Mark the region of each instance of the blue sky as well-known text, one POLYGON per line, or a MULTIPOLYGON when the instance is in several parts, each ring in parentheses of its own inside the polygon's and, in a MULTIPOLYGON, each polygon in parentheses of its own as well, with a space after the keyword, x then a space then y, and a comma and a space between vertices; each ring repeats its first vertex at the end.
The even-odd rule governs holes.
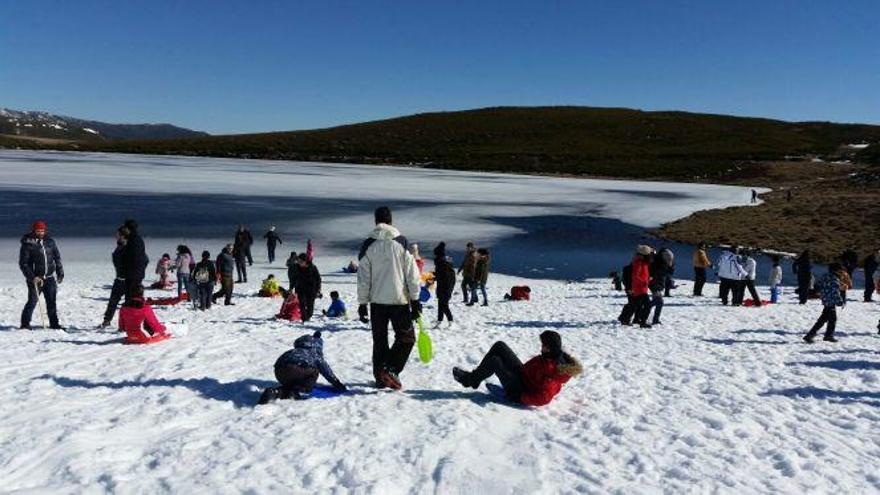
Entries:
POLYGON ((428 111, 462 109, 501 105, 574 105, 631 107, 649 110, 672 109, 802 120, 880 123, 880 1, 672 1, 365 1, 69 1, 0 1, 0 107, 35 109, 112 122, 169 122, 214 133, 228 133, 315 128, 428 111))

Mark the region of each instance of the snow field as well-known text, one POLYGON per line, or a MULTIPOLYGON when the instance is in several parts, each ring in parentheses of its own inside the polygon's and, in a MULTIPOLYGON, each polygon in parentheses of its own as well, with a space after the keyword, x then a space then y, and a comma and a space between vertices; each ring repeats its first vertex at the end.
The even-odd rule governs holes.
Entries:
MULTIPOLYGON (((97 330, 113 276, 108 262, 65 261, 67 277, 59 292, 60 315, 69 332, 15 329, 27 293, 14 265, 6 261, 0 273, 0 473, 3 489, 15 493, 117 492, 122 493, 352 492, 363 493, 814 493, 868 493, 880 490, 877 462, 880 457, 880 369, 876 306, 853 301, 839 313, 839 344, 802 344, 801 337, 821 311, 817 301, 799 307, 788 292, 779 305, 762 308, 725 308, 712 297, 690 298, 687 282, 666 299, 661 326, 648 330, 618 326, 616 319, 624 300, 605 279, 571 283, 490 276, 490 307, 463 307, 458 292, 453 300, 455 327, 431 330, 437 311, 433 300, 426 305, 425 318, 437 350, 433 363, 421 365, 415 351, 402 375, 402 393, 372 388, 371 339, 367 326, 356 321, 355 276, 337 273, 348 257, 318 258, 326 295, 316 306, 326 308, 330 290, 338 290, 349 306, 349 321, 316 320, 305 325, 270 320, 282 301, 252 297, 268 272, 286 280, 282 263, 253 265, 248 284, 236 285, 236 305, 198 313, 185 305, 155 308, 162 322, 187 323, 189 335, 149 346, 122 346, 119 333, 97 330), (570 382, 550 406, 529 410, 496 402, 484 391, 461 388, 451 377, 451 366, 473 367, 495 340, 504 340, 525 360, 539 352, 538 334, 548 328, 561 332, 566 349, 583 362, 586 373, 570 382), (345 396, 254 407, 261 388, 275 384, 271 365, 298 335, 323 329, 328 361, 352 392, 345 396), (533 302, 499 302, 510 285, 530 284, 533 302)), ((703 293, 713 295, 718 287, 709 283, 703 293)))

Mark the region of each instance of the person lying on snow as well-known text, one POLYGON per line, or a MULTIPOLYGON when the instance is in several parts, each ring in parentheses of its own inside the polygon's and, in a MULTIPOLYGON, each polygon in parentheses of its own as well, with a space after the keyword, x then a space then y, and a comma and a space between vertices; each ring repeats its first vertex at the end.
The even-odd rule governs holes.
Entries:
POLYGON ((323 311, 324 316, 331 318, 338 318, 345 317, 347 313, 347 309, 345 304, 339 297, 339 293, 336 291, 331 291, 330 295, 331 301, 330 307, 327 310, 323 311))
POLYGON ((350 260, 349 264, 341 270, 345 273, 354 274, 358 272, 358 263, 354 260, 350 260))
POLYGON ((172 261, 169 254, 165 253, 157 262, 155 273, 160 277, 155 283, 151 285, 151 288, 156 289, 170 289, 172 285, 169 275, 172 268, 172 261))
POLYGON ((276 297, 281 295, 281 288, 278 282, 275 278, 271 273, 262 283, 261 288, 258 294, 261 297, 276 297))
POLYGON ((278 314, 274 315, 276 319, 281 319, 291 321, 302 321, 300 305, 298 297, 295 291, 291 290, 289 291, 284 291, 285 295, 284 301, 278 314))
POLYGON ((119 330, 126 332, 125 342, 131 344, 147 344, 164 340, 170 337, 165 328, 158 320, 150 305, 144 300, 144 289, 141 284, 133 288, 133 297, 123 305, 120 311, 118 320, 119 330))
POLYGON ((556 331, 546 331, 540 334, 541 353, 523 364, 513 351, 502 341, 495 342, 476 369, 469 372, 457 367, 453 368, 453 378, 465 387, 478 388, 481 382, 493 375, 498 376, 508 400, 530 406, 540 406, 548 404, 560 391, 562 387, 569 379, 583 373, 582 365, 573 357, 562 350, 561 336, 556 331))
POLYGON ((311 394, 320 373, 337 391, 343 392, 348 391, 346 387, 335 375, 323 356, 323 342, 320 331, 316 331, 313 335, 304 335, 295 340, 293 349, 287 351, 278 358, 274 366, 274 373, 281 386, 266 388, 259 400, 258 404, 265 404, 278 399, 307 399, 311 394))

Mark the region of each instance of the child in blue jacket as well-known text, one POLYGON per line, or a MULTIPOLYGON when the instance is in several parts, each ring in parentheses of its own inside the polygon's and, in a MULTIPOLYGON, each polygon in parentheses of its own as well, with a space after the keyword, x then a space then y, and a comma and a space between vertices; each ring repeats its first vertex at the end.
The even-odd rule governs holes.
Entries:
POLYGON ((281 355, 275 363, 274 370, 276 378, 280 382, 280 386, 267 388, 260 397, 258 404, 265 404, 278 399, 307 399, 310 395, 320 373, 335 389, 341 392, 346 392, 347 388, 335 375, 323 355, 323 342, 320 331, 316 331, 313 335, 305 335, 295 339, 294 348, 281 355))
POLYGON ((804 337, 805 342, 812 344, 817 333, 827 322, 827 327, 823 339, 824 341, 833 342, 838 342, 834 335, 837 320, 836 307, 844 305, 844 300, 841 294, 841 284, 839 272, 844 268, 838 263, 832 263, 828 268, 828 272, 820 278, 817 284, 821 294, 821 298, 824 308, 818 320, 810 330, 804 337))
POLYGON ((345 304, 339 297, 339 293, 336 291, 332 291, 330 294, 331 299, 331 303, 328 309, 322 312, 324 315, 330 318, 338 318, 345 317, 347 313, 347 309, 345 304))

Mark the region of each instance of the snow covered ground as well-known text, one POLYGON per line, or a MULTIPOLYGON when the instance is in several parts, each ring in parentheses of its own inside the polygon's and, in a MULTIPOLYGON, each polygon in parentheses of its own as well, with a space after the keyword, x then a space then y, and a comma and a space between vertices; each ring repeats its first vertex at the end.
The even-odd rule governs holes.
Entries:
MULTIPOLYGON (((403 375, 403 392, 378 391, 370 385, 370 333, 356 320, 332 322, 319 319, 306 325, 269 321, 281 302, 253 297, 258 279, 269 273, 284 277, 284 269, 257 262, 248 285, 236 285, 236 305, 198 314, 182 306, 157 309, 161 320, 189 325, 187 336, 148 346, 125 346, 114 332, 97 331, 112 275, 106 262, 76 260, 71 251, 59 297, 62 322, 70 332, 13 329, 25 297, 24 285, 8 255, 0 266, 0 477, 4 493, 123 493, 525 493, 868 493, 880 491, 880 390, 880 356, 876 306, 853 301, 840 313, 839 344, 806 346, 799 338, 820 311, 817 301, 799 307, 788 292, 780 305, 758 309, 721 307, 714 298, 692 299, 687 284, 667 300, 662 326, 647 330, 617 326, 615 320, 623 300, 604 279, 576 283, 528 280, 535 300, 523 303, 500 303, 503 292, 524 280, 495 274, 490 278, 490 307, 465 308, 455 297, 456 327, 433 331, 436 359, 426 366, 413 355, 403 375), (538 334, 547 328, 561 332, 566 348, 584 362, 586 373, 568 384, 553 404, 528 411, 494 401, 482 390, 463 389, 451 379, 452 365, 473 366, 495 340, 504 340, 525 359, 538 351, 538 334), (260 388, 273 384, 272 362, 301 334, 319 328, 325 331, 328 359, 338 375, 352 388, 348 396, 254 407, 260 388)), ((350 305, 354 301, 354 276, 337 273, 347 257, 322 257, 317 261, 325 276, 325 294, 335 288, 350 305)), ((427 321, 434 322, 435 306, 427 305, 427 321)))

